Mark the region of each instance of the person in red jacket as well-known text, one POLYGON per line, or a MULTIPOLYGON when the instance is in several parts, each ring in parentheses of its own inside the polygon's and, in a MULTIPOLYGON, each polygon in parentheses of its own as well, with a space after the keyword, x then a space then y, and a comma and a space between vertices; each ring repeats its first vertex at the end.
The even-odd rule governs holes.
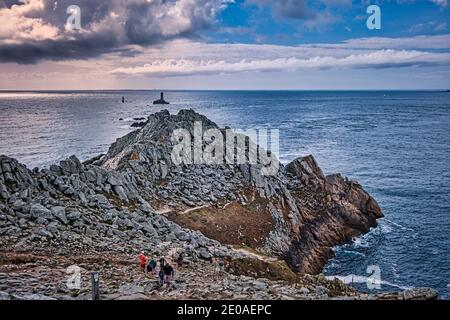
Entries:
POLYGON ((144 252, 142 251, 139 256, 140 266, 143 272, 145 273, 146 269, 147 261, 147 257, 146 257, 144 252))

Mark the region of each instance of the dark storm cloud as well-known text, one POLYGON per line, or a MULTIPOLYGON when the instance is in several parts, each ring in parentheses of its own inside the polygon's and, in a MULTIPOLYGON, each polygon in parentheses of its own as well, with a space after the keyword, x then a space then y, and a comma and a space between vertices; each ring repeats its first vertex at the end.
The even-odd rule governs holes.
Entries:
POLYGON ((60 60, 86 58, 94 57, 105 53, 118 52, 125 55, 132 55, 134 51, 128 45, 147 46, 182 37, 194 37, 199 31, 209 27, 214 21, 217 14, 229 1, 225 0, 157 0, 153 1, 139 0, 113 0, 109 1, 99 0, 61 0, 57 1, 45 0, 27 0, 23 2, 8 0, 0 0, 0 17, 4 23, 10 23, 9 27, 0 31, 0 62, 35 63, 41 60, 60 60), (66 10, 69 5, 78 5, 81 10, 81 32, 66 30, 65 26, 68 16, 66 10), (10 26, 15 23, 18 28, 10 26))
POLYGON ((21 0, 0 0, 0 8, 11 8, 12 5, 21 4, 21 0))
POLYGON ((249 2, 259 6, 270 7, 274 15, 279 18, 286 18, 302 20, 314 20, 324 13, 323 8, 332 8, 342 6, 349 6, 353 2, 350 0, 320 0, 316 1, 300 0, 246 0, 249 2))
POLYGON ((109 38, 105 35, 83 39, 71 40, 48 40, 36 42, 32 42, 15 45, 16 44, 8 44, 0 45, 0 62, 15 62, 23 64, 32 64, 44 59, 53 60, 62 60, 88 58, 100 55, 107 52, 115 52, 126 51, 129 49, 123 48, 116 48, 119 44, 116 40, 113 34, 109 38))
POLYGON ((315 15, 309 8, 307 0, 274 0, 276 1, 271 1, 274 8, 274 12, 278 15, 285 17, 296 19, 311 19, 315 17, 315 15))
POLYGON ((274 15, 278 17, 285 17, 289 18, 306 20, 314 18, 315 14, 310 9, 307 0, 246 0, 250 3, 255 4, 259 6, 266 6, 271 8, 274 15))

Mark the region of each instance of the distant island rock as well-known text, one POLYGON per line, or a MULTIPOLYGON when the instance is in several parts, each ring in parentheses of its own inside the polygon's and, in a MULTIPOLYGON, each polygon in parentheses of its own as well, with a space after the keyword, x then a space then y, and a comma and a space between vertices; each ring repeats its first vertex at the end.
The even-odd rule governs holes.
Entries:
POLYGON ((165 101, 164 97, 164 93, 162 91, 160 94, 160 99, 153 101, 153 104, 169 104, 169 102, 165 101))

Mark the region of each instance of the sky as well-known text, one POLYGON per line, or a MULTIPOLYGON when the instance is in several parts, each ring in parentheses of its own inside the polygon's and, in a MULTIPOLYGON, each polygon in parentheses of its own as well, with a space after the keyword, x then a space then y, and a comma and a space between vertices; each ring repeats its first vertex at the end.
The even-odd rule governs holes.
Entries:
POLYGON ((317 0, 62 0, 0 0, 0 90, 144 89, 307 90, 450 89, 450 0, 317 0), (381 29, 369 29, 366 22, 371 15, 366 9, 371 5, 378 5, 381 13, 381 29), (75 5, 80 12, 68 10, 75 5))

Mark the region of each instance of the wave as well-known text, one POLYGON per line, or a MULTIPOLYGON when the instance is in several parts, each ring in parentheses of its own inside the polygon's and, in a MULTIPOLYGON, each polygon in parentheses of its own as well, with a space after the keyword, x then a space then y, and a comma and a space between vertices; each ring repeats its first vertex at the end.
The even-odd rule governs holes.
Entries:
MULTIPOLYGON (((352 274, 345 276, 331 275, 333 276, 326 276, 327 279, 330 280, 338 279, 344 283, 349 285, 357 283, 373 283, 373 278, 369 277, 352 274)), ((407 290, 412 288, 412 287, 401 285, 395 284, 391 282, 382 280, 380 282, 381 287, 382 285, 397 288, 403 290, 407 290)))
POLYGON ((402 230, 415 231, 414 229, 407 227, 404 226, 400 224, 390 220, 386 218, 385 218, 382 220, 397 227, 401 229, 402 230))
POLYGON ((359 236, 361 237, 355 237, 352 239, 352 243, 354 247, 361 247, 365 248, 369 247, 369 241, 363 236, 359 236))
POLYGON ((366 254, 356 251, 350 250, 339 250, 342 252, 347 254, 360 256, 362 257, 366 257, 366 254))

